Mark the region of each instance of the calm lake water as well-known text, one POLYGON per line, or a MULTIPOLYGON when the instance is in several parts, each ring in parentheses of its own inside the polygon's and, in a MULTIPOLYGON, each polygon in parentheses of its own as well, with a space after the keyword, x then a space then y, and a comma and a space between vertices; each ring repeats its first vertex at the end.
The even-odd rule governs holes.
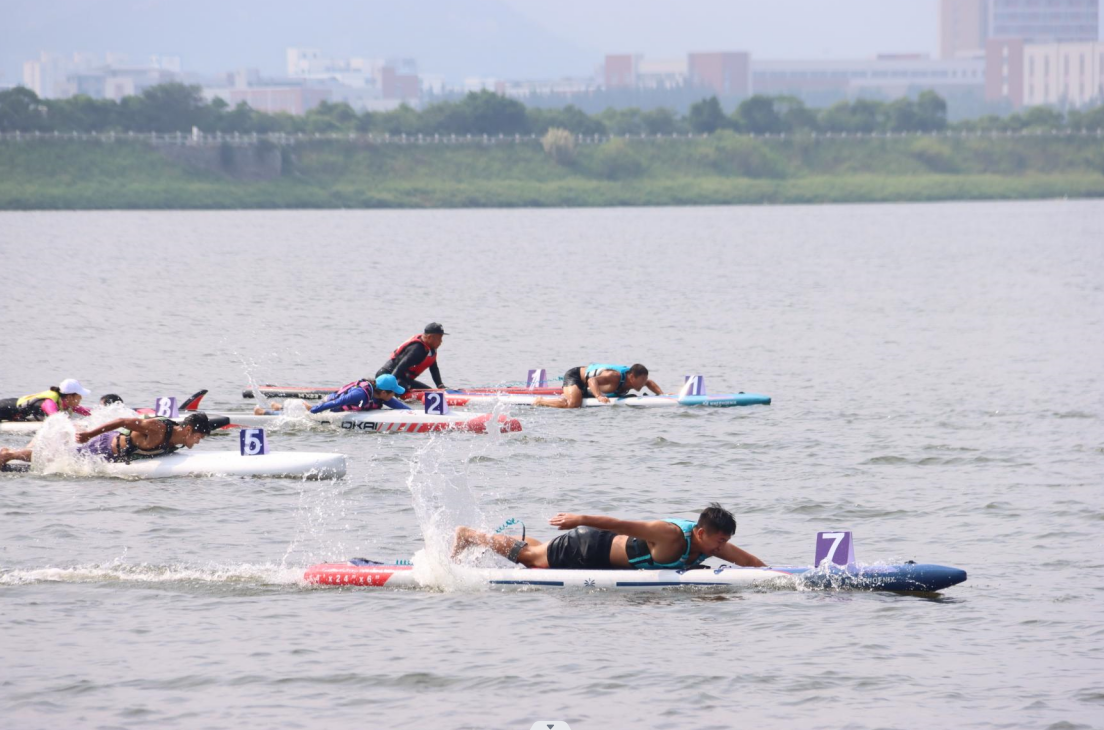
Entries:
MULTIPOLYGON (((349 477, 336 481, 180 479, 151 482, 36 476, 0 476, 0 727, 528 728, 540 719, 567 721, 572 728, 1083 728, 1104 726, 1104 384, 1104 202, 1052 202, 970 204, 577 210, 2 213, 1 396, 23 395, 76 376, 97 395, 116 391, 135 406, 208 387, 207 408, 243 408, 240 390, 254 381, 334 385, 374 372, 396 345, 434 319, 450 331, 439 361, 449 385, 502 384, 541 366, 554 375, 591 361, 644 362, 664 389, 700 372, 710 393, 749 391, 773 395, 772 406, 725 409, 605 409, 565 412, 513 408, 525 431, 511 436, 389 436, 289 430, 269 434, 272 449, 341 451, 348 456, 349 477), (738 515, 736 543, 773 564, 811 564, 817 530, 852 529, 860 562, 915 560, 964 567, 970 580, 937 596, 757 590, 717 595, 316 589, 298 581, 305 565, 359 555, 387 559, 441 549, 455 524, 495 526, 515 516, 539 539, 553 536, 545 520, 560 510, 634 518, 691 516, 715 499, 738 515)), ((226 437, 205 441, 201 449, 237 449, 226 437)), ((22 446, 23 438, 0 434, 0 446, 22 446)))

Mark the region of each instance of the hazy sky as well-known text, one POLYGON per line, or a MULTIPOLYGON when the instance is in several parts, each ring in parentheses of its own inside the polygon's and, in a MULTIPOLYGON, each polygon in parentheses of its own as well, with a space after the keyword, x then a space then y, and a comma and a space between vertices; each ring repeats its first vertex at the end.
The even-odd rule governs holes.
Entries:
POLYGON ((870 58, 877 54, 917 52, 938 55, 938 0, 687 0, 679 5, 666 0, 414 0, 405 4, 389 0, 61 0, 0 0, 0 84, 20 82, 23 62, 46 50, 57 54, 121 52, 139 64, 151 55, 179 56, 187 73, 212 74, 253 67, 272 77, 284 74, 286 47, 317 47, 328 57, 415 58, 421 73, 440 74, 455 84, 470 76, 527 79, 590 75, 608 53, 640 53, 652 59, 684 58, 688 52, 749 51, 755 59, 870 58))
POLYGON ((692 0, 679 4, 657 0, 502 0, 507 5, 552 32, 579 45, 607 52, 637 52, 656 57, 680 57, 689 51, 746 50, 761 58, 869 57, 881 52, 927 52, 936 57, 938 50, 938 0, 692 0))

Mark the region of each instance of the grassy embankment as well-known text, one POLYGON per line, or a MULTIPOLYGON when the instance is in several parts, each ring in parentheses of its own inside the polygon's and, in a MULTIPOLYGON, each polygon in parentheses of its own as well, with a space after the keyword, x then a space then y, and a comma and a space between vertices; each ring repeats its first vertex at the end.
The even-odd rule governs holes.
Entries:
POLYGON ((557 164, 534 142, 518 144, 398 145, 322 141, 295 144, 281 179, 265 182, 241 182, 218 172, 195 170, 167 160, 145 143, 58 141, 0 143, 0 209, 253 208, 488 207, 807 203, 1104 197, 1104 141, 1095 137, 804 139, 749 139, 723 133, 708 139, 624 141, 578 147, 572 164, 557 164))

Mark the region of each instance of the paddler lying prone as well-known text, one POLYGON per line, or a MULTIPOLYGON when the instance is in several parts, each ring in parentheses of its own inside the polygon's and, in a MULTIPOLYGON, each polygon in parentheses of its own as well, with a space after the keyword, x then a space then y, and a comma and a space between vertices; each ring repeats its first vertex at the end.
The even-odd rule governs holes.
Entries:
POLYGON ((562 396, 537 398, 533 405, 569 409, 581 407, 583 398, 592 396, 602 403, 608 402, 610 396, 615 397, 625 395, 631 390, 640 390, 646 387, 658 395, 662 395, 663 391, 649 376, 649 370, 643 365, 638 363, 631 366, 604 364, 594 364, 568 369, 563 379, 562 396))
POLYGON ((690 569, 712 556, 743 567, 764 567, 763 561, 729 542, 736 529, 735 517, 715 502, 701 513, 697 522, 679 519, 645 521, 623 520, 611 517, 560 513, 549 519, 549 523, 567 532, 544 544, 534 539, 483 533, 467 527, 458 527, 452 554, 454 559, 471 546, 489 548, 513 562, 532 568, 577 569, 690 569))
MULTIPOLYGON (((112 462, 127 462, 137 458, 152 458, 170 454, 181 448, 192 448, 213 431, 228 424, 230 419, 224 417, 210 418, 203 412, 190 413, 180 424, 166 418, 121 418, 110 421, 98 427, 77 433, 78 452, 112 462)), ((33 448, 29 447, 20 450, 0 449, 0 467, 12 460, 31 461, 33 457, 33 448)))
MULTIPOLYGON (((381 409, 385 406, 392 409, 409 410, 411 409, 396 397, 403 394, 407 391, 392 374, 379 375, 375 380, 367 379, 358 380, 343 386, 310 409, 310 414, 334 410, 345 411, 365 411, 381 409)), ((274 404, 268 409, 258 405, 254 410, 254 415, 277 415, 285 408, 279 404, 274 404)))
POLYGON ((0 400, 0 421, 40 421, 58 412, 88 416, 91 411, 80 405, 83 397, 89 395, 90 391, 86 389, 76 379, 65 379, 57 386, 51 386, 48 390, 19 398, 9 398, 0 400))

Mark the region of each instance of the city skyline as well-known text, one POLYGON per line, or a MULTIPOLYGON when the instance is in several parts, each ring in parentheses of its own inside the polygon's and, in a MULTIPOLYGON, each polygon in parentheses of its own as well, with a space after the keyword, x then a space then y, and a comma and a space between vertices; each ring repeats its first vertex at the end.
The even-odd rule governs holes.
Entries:
POLYGON ((655 58, 680 57, 692 52, 743 51, 760 58, 868 58, 884 52, 938 54, 938 0, 903 0, 891 4, 875 0, 848 0, 828 7, 813 0, 779 0, 774 3, 701 1, 675 15, 667 5, 652 1, 610 0, 597 8, 572 0, 554 4, 522 0, 469 0, 460 14, 448 2, 430 2, 425 20, 419 21, 380 3, 357 6, 331 1, 317 5, 317 12, 305 14, 292 3, 240 2, 229 15, 210 0, 197 0, 189 5, 190 12, 169 23, 174 3, 107 0, 92 15, 79 0, 57 0, 44 9, 28 0, 12 0, 0 29, 0 70, 7 85, 20 82, 20 64, 44 51, 58 53, 114 51, 139 58, 155 54, 179 55, 187 73, 220 73, 248 67, 273 75, 281 71, 284 49, 290 46, 318 47, 334 55, 416 57, 422 70, 456 83, 466 77, 549 78, 591 74, 607 53, 636 53, 655 58), (253 31, 243 37, 236 25, 247 22, 253 31), (204 26, 214 16, 222 22, 204 26))

